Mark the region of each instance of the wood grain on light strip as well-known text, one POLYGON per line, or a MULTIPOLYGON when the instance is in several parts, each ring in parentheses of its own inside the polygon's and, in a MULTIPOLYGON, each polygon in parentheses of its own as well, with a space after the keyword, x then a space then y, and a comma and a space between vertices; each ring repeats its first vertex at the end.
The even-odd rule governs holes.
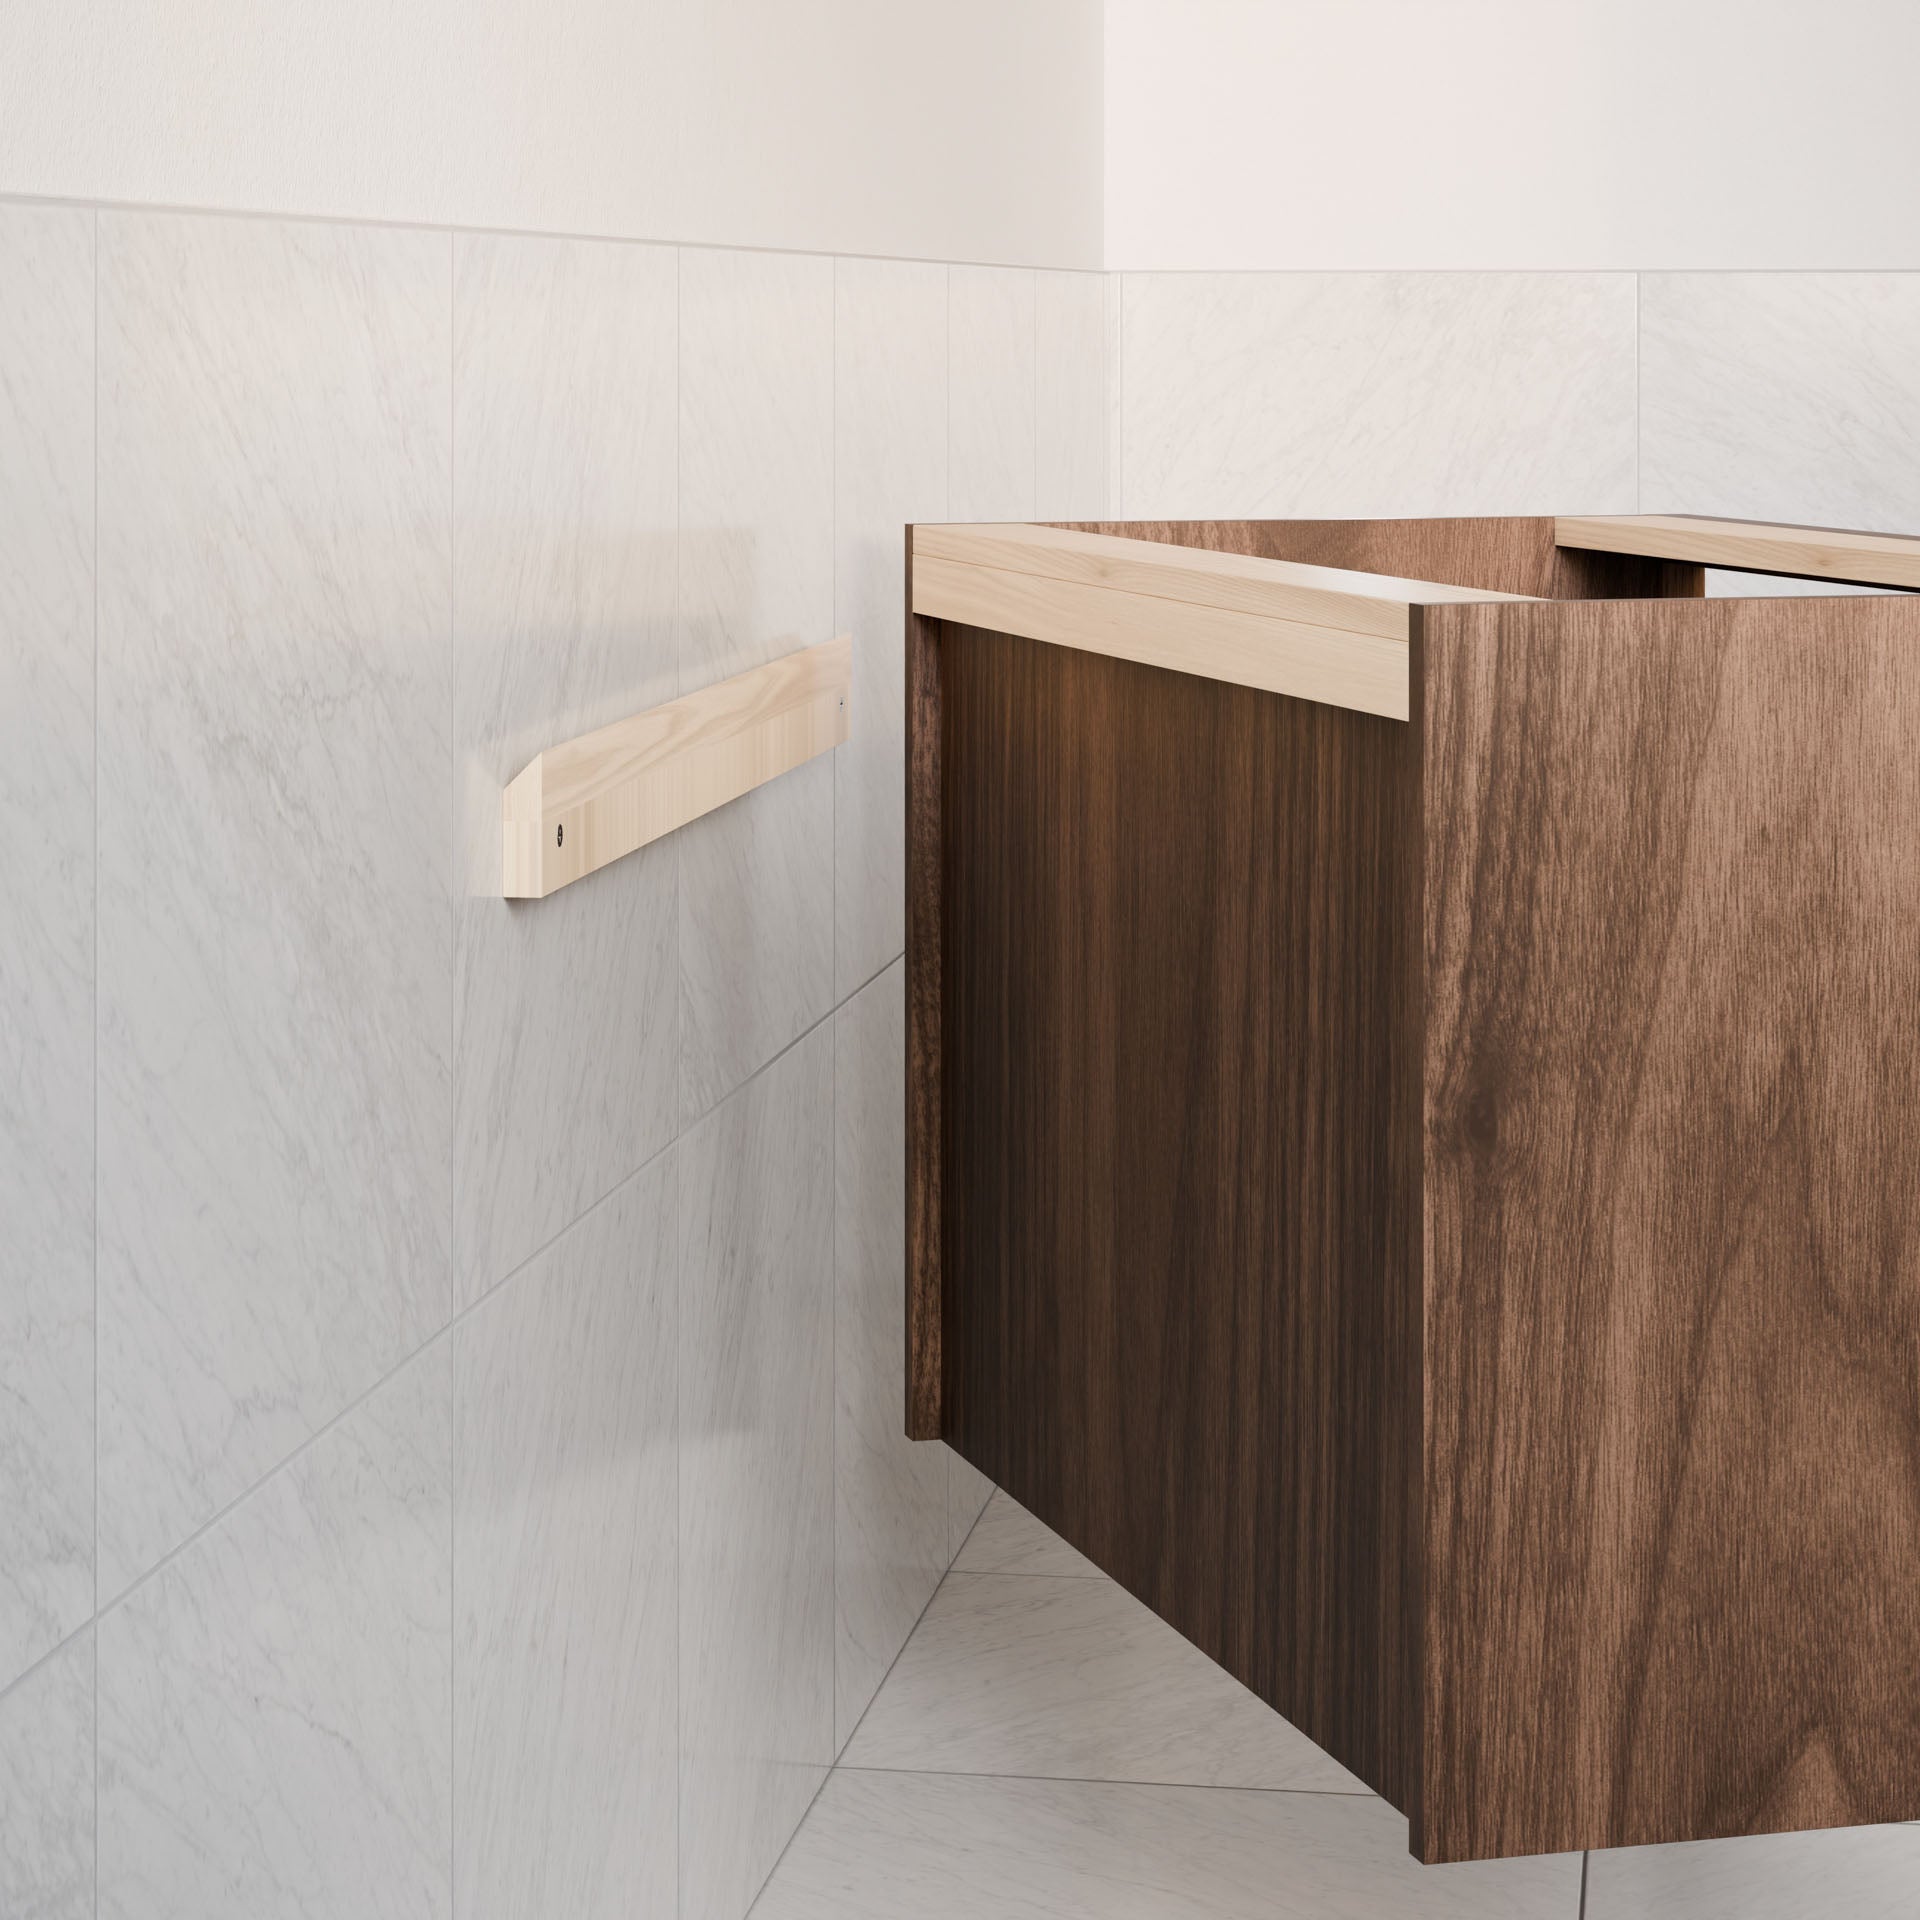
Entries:
POLYGON ((1562 516, 1555 521, 1556 541, 1561 547, 1693 562, 1716 567, 1864 585, 1920 590, 1920 538, 1905 536, 1678 515, 1562 516))
POLYGON ((510 898, 541 898, 847 740, 852 641, 844 635, 544 751, 503 790, 503 894, 510 898))
POLYGON ((913 613, 1400 720, 1408 716, 1408 637, 1414 605, 1522 597, 1045 526, 917 526, 914 530, 913 613))

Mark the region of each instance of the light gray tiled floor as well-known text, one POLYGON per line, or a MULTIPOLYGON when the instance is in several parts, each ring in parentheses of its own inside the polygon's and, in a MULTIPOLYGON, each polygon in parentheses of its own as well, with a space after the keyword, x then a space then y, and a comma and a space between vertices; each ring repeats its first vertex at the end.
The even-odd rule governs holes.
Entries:
POLYGON ((1297 1920, 1648 1920, 1920 1915, 1920 1827, 1867 1829, 1593 1855, 1585 1870, 1578 1854, 1423 1869, 1409 1855, 1405 1822, 1006 1496, 995 1493, 752 1910, 755 1920, 1297 1920))

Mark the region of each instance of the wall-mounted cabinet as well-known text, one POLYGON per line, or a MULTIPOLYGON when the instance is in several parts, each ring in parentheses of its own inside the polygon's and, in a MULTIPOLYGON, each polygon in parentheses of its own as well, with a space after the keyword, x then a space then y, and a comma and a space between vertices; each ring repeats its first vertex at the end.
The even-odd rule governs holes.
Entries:
POLYGON ((1920 598, 1702 599, 1700 562, 1911 584, 1920 545, 1703 522, 1484 520, 913 529, 909 565, 909 1432, 947 1441, 1410 1816, 1413 1850, 1431 1862, 1920 1816, 1920 598))

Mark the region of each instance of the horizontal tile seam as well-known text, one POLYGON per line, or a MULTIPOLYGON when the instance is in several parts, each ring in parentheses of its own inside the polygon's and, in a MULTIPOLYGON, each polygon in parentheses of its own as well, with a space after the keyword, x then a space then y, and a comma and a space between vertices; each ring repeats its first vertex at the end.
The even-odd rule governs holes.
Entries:
POLYGON ((1382 1797, 1364 1788, 1351 1789, 1241 1785, 1209 1782, 1125 1779, 1102 1776, 985 1771, 948 1768, 887 1767, 844 1761, 837 1764, 834 1772, 902 1777, 1001 1780, 1030 1783, 1049 1782, 1157 1790, 1299 1796, 1313 1798, 1348 1798, 1377 1801, 1382 1797))
POLYGON ((1920 266, 1849 265, 1809 266, 1488 265, 1474 266, 1328 266, 1324 265, 1165 267, 1065 264, 926 254, 869 252, 856 249, 788 247, 651 234, 620 234, 589 229, 528 227, 309 212, 206 203, 151 201, 0 191, 0 205, 99 212, 286 222, 328 227, 688 250, 1014 272, 1048 273, 1100 279, 1233 277, 1572 278, 1599 279, 1659 275, 1674 276, 1920 277, 1920 266))
POLYGON ((943 267, 970 267, 988 271, 1064 274, 1104 279, 1106 268, 925 255, 876 253, 830 248, 784 247, 640 234, 615 234, 584 229, 520 227, 302 212, 223 205, 110 199, 0 192, 0 205, 239 221, 285 222, 324 227, 442 235, 640 247, 943 267))

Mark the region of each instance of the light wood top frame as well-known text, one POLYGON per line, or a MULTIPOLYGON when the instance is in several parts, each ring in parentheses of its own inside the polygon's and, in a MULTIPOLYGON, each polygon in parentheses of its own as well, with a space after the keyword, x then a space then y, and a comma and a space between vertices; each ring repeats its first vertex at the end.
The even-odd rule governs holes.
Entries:
POLYGON ((1036 524, 922 525, 913 528, 913 613, 1401 720, 1409 714, 1409 647, 1413 609, 1424 604, 1523 599, 1515 595, 1036 524))
POLYGON ((544 751, 503 790, 503 894, 508 898, 542 898, 845 741, 849 736, 851 640, 843 635, 544 751))
POLYGON ((1869 586, 1920 590, 1920 539, 1907 536, 1680 515, 1637 515, 1629 516, 1559 516, 1555 523, 1556 543, 1562 547, 1697 563, 1722 568, 1869 586))

